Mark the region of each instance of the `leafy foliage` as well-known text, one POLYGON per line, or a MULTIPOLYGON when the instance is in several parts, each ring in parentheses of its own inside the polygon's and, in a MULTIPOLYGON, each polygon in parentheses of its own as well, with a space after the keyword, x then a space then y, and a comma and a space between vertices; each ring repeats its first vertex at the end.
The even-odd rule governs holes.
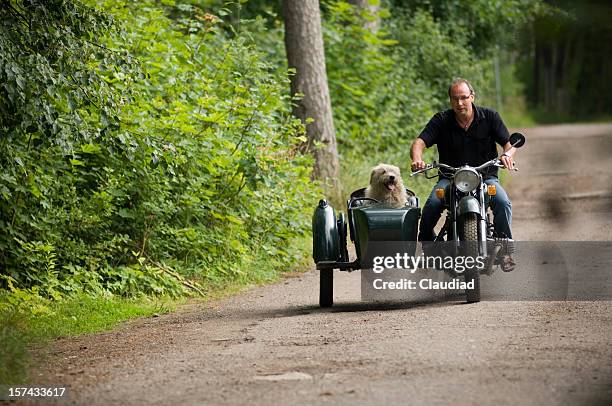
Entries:
POLYGON ((416 0, 408 2, 401 0, 388 0, 393 11, 412 14, 419 13, 425 13, 434 21, 442 27, 444 32, 451 36, 455 44, 462 46, 476 58, 485 58, 489 56, 492 48, 512 42, 520 32, 522 25, 532 20, 542 7, 542 2, 538 0, 475 0, 468 2, 441 0, 416 0))
POLYGON ((418 134, 420 130, 435 111, 446 106, 446 88, 453 77, 462 75, 470 78, 476 85, 490 80, 490 60, 474 61, 467 45, 468 38, 449 32, 425 9, 418 8, 414 10, 399 7, 381 12, 384 23, 381 30, 372 33, 366 26, 367 12, 342 1, 327 1, 325 32, 328 71, 336 126, 341 147, 345 153, 351 151, 361 152, 362 148, 381 152, 406 147, 418 134))
POLYGON ((295 255, 290 241, 304 233, 306 217, 302 215, 316 190, 309 181, 311 161, 295 152, 304 128, 291 115, 287 80, 258 52, 249 34, 230 33, 219 28, 221 19, 194 6, 150 1, 136 4, 113 1, 88 5, 73 1, 56 0, 49 2, 11 1, 2 11, 0 70, 3 81, 0 122, 5 135, 0 142, 3 172, 0 182, 1 275, 15 288, 39 286, 41 294, 55 298, 78 289, 127 295, 143 293, 178 295, 197 288, 180 274, 214 282, 253 278, 247 273, 253 262, 295 255))
POLYGON ((384 149, 401 138, 401 134, 407 125, 402 120, 412 86, 408 84, 409 74, 402 66, 396 65, 393 52, 397 47, 397 41, 390 39, 384 32, 372 33, 364 25, 366 16, 365 12, 345 2, 326 2, 326 18, 324 30, 327 59, 328 76, 338 140, 342 150, 360 149, 365 145, 370 149, 384 149), (397 88, 406 89, 406 92, 396 92, 397 88))

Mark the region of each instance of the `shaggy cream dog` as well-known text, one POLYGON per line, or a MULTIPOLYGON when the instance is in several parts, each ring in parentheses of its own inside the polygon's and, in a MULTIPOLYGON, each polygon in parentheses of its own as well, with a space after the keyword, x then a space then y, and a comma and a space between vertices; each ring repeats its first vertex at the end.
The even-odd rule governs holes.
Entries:
POLYGON ((408 196, 398 167, 391 165, 381 163, 373 168, 371 172, 370 184, 365 191, 365 197, 373 198, 377 200, 388 204, 394 207, 402 207, 406 205, 408 201, 408 196))

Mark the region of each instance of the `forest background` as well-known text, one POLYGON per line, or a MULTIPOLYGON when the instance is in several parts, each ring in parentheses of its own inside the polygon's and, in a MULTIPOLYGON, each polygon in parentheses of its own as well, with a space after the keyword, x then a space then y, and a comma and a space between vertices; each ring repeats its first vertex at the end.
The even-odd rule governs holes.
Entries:
MULTIPOLYGON (((220 0, 68 1, 7 0, 0 4, 0 271, 0 383, 22 382, 25 378, 28 346, 59 336, 106 328, 126 318, 168 311, 171 302, 151 298, 207 297, 251 284, 274 280, 281 272, 307 267, 310 253, 309 226, 313 209, 324 190, 312 180, 313 157, 303 153, 304 124, 290 114, 301 95, 291 95, 280 4, 271 0, 229 2, 220 0)), ((510 127, 524 127, 538 123, 607 119, 612 108, 610 49, 612 42, 609 7, 604 1, 478 0, 463 2, 451 0, 373 1, 365 8, 343 1, 321 0, 321 8, 327 72, 340 160, 343 193, 367 184, 370 168, 379 162, 396 163, 406 174, 409 169, 409 145, 432 115, 448 106, 446 90, 452 77, 467 77, 476 87, 477 103, 497 109, 510 127)), ((411 183, 421 196, 429 186, 424 183, 411 183)))

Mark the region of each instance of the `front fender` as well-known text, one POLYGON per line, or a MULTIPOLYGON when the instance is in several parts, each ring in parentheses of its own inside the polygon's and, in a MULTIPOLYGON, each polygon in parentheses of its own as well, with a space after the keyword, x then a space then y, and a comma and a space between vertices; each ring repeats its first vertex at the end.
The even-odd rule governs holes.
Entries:
POLYGON ((481 213, 479 201, 475 197, 471 196, 465 196, 458 202, 458 213, 457 213, 459 217, 467 213, 475 213, 480 216, 481 213))
POLYGON ((313 246, 313 258, 315 263, 323 261, 338 261, 341 255, 340 246, 340 234, 337 226, 335 210, 328 204, 326 200, 321 199, 313 215, 312 222, 313 246))

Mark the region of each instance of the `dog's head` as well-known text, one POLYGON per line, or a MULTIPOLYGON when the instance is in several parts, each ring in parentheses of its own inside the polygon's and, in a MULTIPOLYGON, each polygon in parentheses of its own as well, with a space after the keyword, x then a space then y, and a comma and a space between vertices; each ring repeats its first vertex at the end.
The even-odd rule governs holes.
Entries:
POLYGON ((397 188, 402 187, 401 176, 399 168, 393 165, 385 164, 381 163, 373 168, 371 172, 370 185, 375 186, 381 186, 392 192, 397 188))

